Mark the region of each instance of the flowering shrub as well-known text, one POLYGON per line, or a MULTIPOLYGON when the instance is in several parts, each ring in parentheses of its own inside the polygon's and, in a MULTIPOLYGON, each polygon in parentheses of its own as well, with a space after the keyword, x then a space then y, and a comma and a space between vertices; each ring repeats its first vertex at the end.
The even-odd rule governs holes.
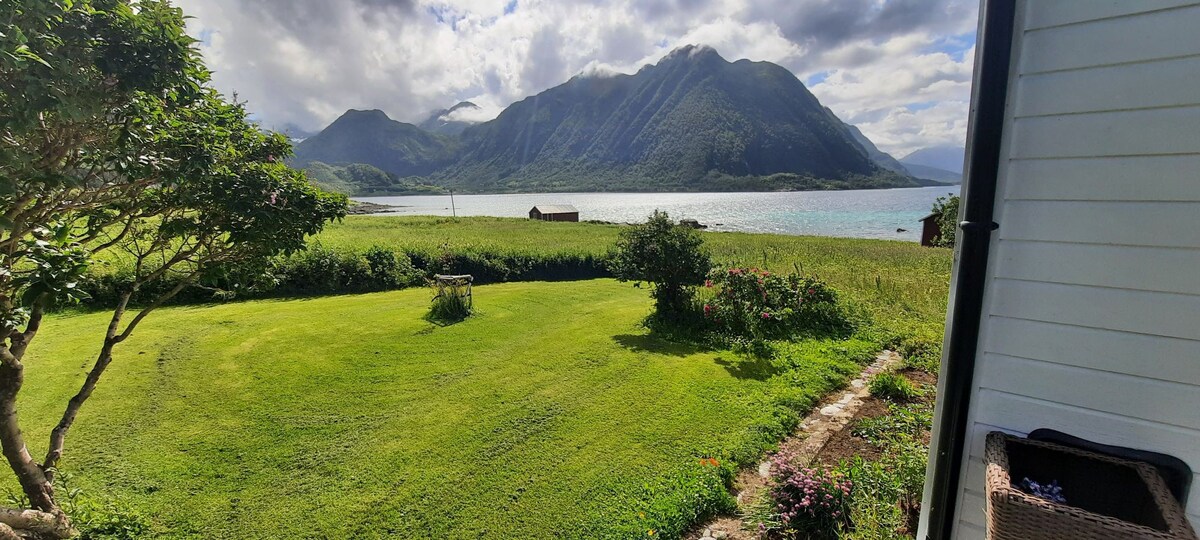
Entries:
POLYGON ((797 457, 788 451, 772 455, 770 469, 773 482, 770 495, 774 504, 772 524, 760 523, 760 532, 769 532, 789 537, 818 539, 825 538, 836 538, 842 530, 849 525, 849 505, 853 483, 842 474, 825 469, 814 469, 796 465, 797 457))
POLYGON ((714 270, 703 285, 711 291, 711 298, 702 305, 703 315, 717 330, 730 336, 758 339, 781 339, 803 334, 845 334, 853 331, 854 326, 845 310, 838 304, 836 291, 815 277, 790 274, 785 276, 754 268, 735 267, 714 270))

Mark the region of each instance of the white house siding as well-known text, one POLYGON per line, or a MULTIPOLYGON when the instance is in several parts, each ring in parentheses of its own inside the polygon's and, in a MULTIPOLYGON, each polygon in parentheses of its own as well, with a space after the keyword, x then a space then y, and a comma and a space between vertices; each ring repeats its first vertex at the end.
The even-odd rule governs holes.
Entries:
MULTIPOLYGON (((1019 2, 995 212, 1000 228, 993 236, 971 410, 967 459, 958 506, 957 538, 984 538, 983 438, 994 429, 1023 435, 1037 428, 1052 428, 1094 441, 1172 454, 1200 472, 1200 2, 1135 0, 1030 0, 1019 2)), ((1200 476, 1186 508, 1193 525, 1200 529, 1200 476)))

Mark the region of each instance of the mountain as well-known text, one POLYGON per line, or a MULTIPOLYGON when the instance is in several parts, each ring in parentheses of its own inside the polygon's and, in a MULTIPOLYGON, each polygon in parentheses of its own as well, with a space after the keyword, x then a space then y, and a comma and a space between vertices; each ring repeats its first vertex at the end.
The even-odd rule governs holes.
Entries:
POLYGON ((330 165, 319 161, 310 161, 303 167, 312 182, 323 189, 350 195, 357 195, 442 192, 439 188, 414 182, 409 179, 401 179, 397 175, 386 172, 367 164, 355 163, 343 166, 330 165))
POLYGON ((419 176, 440 186, 475 192, 551 191, 698 191, 835 189, 905 187, 929 184, 874 163, 868 148, 787 69, 768 62, 727 61, 711 48, 690 46, 676 50, 634 74, 595 74, 575 76, 565 83, 510 105, 496 119, 468 126, 450 126, 475 106, 468 103, 435 114, 419 126, 393 121, 380 111, 349 111, 321 133, 297 145, 295 162, 301 165, 314 161, 338 165, 363 162, 400 177, 419 176), (449 134, 462 127, 457 136, 431 132, 450 128, 449 134))
POLYGON ((428 175, 451 162, 455 155, 456 139, 431 133, 413 125, 393 120, 380 110, 349 110, 318 134, 295 145, 295 156, 290 162, 293 166, 302 167, 314 161, 337 165, 363 163, 402 177, 428 175))
POLYGON ((965 147, 944 145, 925 148, 912 152, 899 160, 906 165, 912 164, 935 168, 960 174, 963 170, 965 151, 965 147))
POLYGON ((961 183, 963 175, 960 173, 913 163, 905 163, 905 167, 911 175, 919 179, 926 179, 941 183, 956 184, 961 183))
POLYGON ((857 127, 850 124, 844 124, 846 128, 850 133, 855 141, 865 150, 869 158, 878 165, 886 169, 903 174, 911 174, 903 165, 891 155, 878 149, 857 127))
POLYGON ((457 135, 470 126, 474 125, 479 122, 470 120, 472 112, 476 112, 482 109, 475 104, 468 101, 459 103, 448 109, 443 109, 435 112, 417 126, 427 131, 443 135, 457 135))
POLYGON ((742 60, 730 64, 708 47, 683 47, 632 75, 577 76, 563 84, 508 106, 496 119, 462 131, 464 154, 460 162, 433 176, 441 183, 469 189, 493 191, 590 189, 605 190, 795 189, 877 185, 915 185, 910 178, 885 171, 870 161, 836 116, 826 110, 791 72, 775 64, 742 60))
POLYGON ((282 126, 273 130, 284 135, 295 142, 298 142, 317 134, 314 132, 306 130, 293 123, 287 123, 282 126))

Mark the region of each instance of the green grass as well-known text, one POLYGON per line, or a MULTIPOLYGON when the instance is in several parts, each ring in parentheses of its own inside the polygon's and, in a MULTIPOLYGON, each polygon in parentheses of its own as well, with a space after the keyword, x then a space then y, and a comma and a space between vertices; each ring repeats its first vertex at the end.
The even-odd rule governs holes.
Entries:
MULTIPOLYGON (((178 538, 641 538, 676 534, 702 511, 729 508, 722 480, 787 433, 819 396, 841 385, 878 347, 868 340, 812 341, 785 346, 780 359, 772 362, 658 341, 638 325, 651 307, 647 292, 608 279, 582 282, 499 284, 475 288, 476 314, 457 325, 437 326, 425 321, 430 293, 422 288, 375 294, 170 308, 154 313, 116 353, 116 359, 69 436, 63 467, 91 497, 121 499, 151 517, 155 532, 178 538), (700 457, 718 457, 721 468, 699 465, 700 457)), ((33 454, 42 455, 48 431, 91 364, 105 326, 105 313, 52 316, 29 353, 20 409, 33 454)), ((545 226, 546 237, 562 240, 582 234, 599 247, 615 228, 545 226)), ((352 220, 326 234, 325 242, 358 243, 354 230, 378 225, 372 220, 352 220)), ((481 220, 453 230, 459 242, 490 227, 481 220)), ((399 243, 422 236, 416 227, 378 240, 399 243)), ((819 240, 779 243, 819 251, 819 240)), ((528 249, 545 249, 540 242, 511 238, 528 249)), ((864 250, 893 248, 861 243, 864 250)))
MULTIPOLYGON (((705 232, 705 245, 718 263, 764 267, 775 272, 792 271, 795 267, 819 276, 869 309, 879 325, 894 332, 917 334, 940 342, 945 317, 951 266, 951 250, 939 248, 926 248, 910 242, 803 236, 705 232)), ((465 218, 366 216, 352 216, 324 231, 317 240, 326 246, 363 251, 372 245, 435 254, 446 248, 462 252, 544 255, 555 254, 604 255, 614 243, 622 226, 581 223, 555 223, 521 219, 477 217, 465 218)))

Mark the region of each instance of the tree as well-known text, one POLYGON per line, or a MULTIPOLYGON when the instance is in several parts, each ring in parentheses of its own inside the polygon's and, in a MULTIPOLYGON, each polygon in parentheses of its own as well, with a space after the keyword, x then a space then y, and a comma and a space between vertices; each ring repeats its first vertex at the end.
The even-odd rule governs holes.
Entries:
POLYGON ((0 12, 13 14, 0 28, 0 447, 32 510, 0 509, 0 538, 16 538, 16 529, 33 536, 64 538, 72 533, 70 521, 56 502, 53 483, 68 431, 109 364, 115 350, 151 312, 208 273, 302 249, 306 238, 345 213, 345 197, 324 194, 281 161, 292 152, 285 137, 259 131, 240 104, 228 102, 208 86, 209 77, 184 30, 182 13, 164 0, 69 0, 26 2, 0 0, 0 12), (58 303, 81 299, 75 285, 96 253, 108 250, 118 253, 117 261, 129 267, 94 365, 53 431, 44 460, 35 461, 22 435, 15 402, 24 382, 22 359, 35 338, 46 311, 58 303))
POLYGON ((712 266, 710 258, 701 248, 704 239, 692 228, 680 226, 671 221, 667 213, 656 210, 644 224, 634 225, 621 232, 610 261, 610 269, 621 281, 645 281, 653 284, 652 294, 656 304, 656 314, 670 317, 680 315, 688 309, 692 294, 691 287, 702 284, 712 266))
POLYGON ((960 196, 952 194, 946 196, 938 198, 933 205, 932 212, 937 215, 937 221, 940 233, 933 241, 933 246, 954 248, 956 231, 958 226, 960 196))

